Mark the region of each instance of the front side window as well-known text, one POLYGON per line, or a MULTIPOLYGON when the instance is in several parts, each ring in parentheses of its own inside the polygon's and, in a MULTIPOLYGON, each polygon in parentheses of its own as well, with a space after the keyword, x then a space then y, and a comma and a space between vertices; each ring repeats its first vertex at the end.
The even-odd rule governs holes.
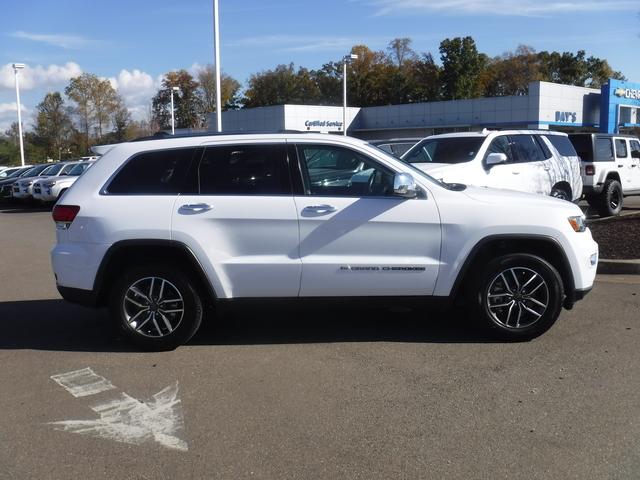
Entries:
POLYGON ((497 137, 493 139, 487 151, 487 156, 492 153, 501 153, 507 155, 507 162, 511 163, 515 162, 515 158, 511 143, 506 135, 502 135, 497 137))
POLYGON ((423 140, 406 153, 402 160, 408 163, 440 163, 453 164, 469 162, 475 158, 484 141, 484 137, 468 137, 430 138, 423 140))
POLYGON ((271 145, 234 145, 207 147, 198 169, 198 181, 200 194, 213 195, 292 195, 292 190, 285 145, 280 143, 271 145))
POLYGON ((627 158, 628 154, 627 153, 627 147, 626 140, 624 139, 616 139, 615 141, 615 145, 616 157, 619 158, 627 158))
POLYGON ((109 194, 128 195, 168 195, 180 193, 196 149, 192 148, 151 151, 138 154, 131 158, 115 176, 105 191, 109 194))
POLYGON ((360 153, 344 147, 325 145, 303 145, 298 145, 298 152, 305 184, 305 190, 308 195, 352 197, 377 196, 393 196, 393 185, 394 173, 389 169, 360 153))

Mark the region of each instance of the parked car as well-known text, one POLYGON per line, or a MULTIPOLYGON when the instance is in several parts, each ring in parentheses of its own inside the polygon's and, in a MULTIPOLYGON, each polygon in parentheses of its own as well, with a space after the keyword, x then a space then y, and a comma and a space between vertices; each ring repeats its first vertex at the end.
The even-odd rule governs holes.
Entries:
POLYGON ((570 134, 569 138, 582 160, 581 170, 583 182, 583 192, 588 203, 603 217, 617 215, 623 207, 624 196, 640 195, 640 142, 636 136, 598 133, 588 133, 586 134, 570 134))
POLYGON ((28 176, 25 178, 18 179, 13 185, 13 198, 24 201, 29 200, 33 198, 33 187, 35 182, 59 174, 65 166, 65 163, 61 162, 59 163, 51 164, 42 170, 37 177, 28 176))
POLYGON ((369 142, 371 144, 387 152, 400 159, 405 152, 406 152, 418 142, 422 139, 416 138, 411 138, 409 139, 397 139, 377 140, 373 140, 369 142))
POLYGON ((551 196, 570 201, 576 201, 582 196, 582 182, 580 174, 580 161, 566 134, 552 131, 513 130, 497 131, 483 130, 482 132, 467 132, 436 135, 425 138, 402 156, 402 160, 447 183, 460 183, 473 185, 508 189, 551 196))
POLYGON ((48 165, 37 165, 35 166, 29 166, 21 167, 17 170, 16 170, 6 178, 0 181, 0 198, 5 200, 13 198, 13 185, 15 181, 21 178, 25 178, 33 173, 36 174, 43 170, 41 167, 45 167, 48 165))
MULTIPOLYGON (((24 167, 20 167, 22 166, 17 166, 15 167, 8 167, 1 171, 0 172, 0 181, 5 179, 9 177, 8 176, 24 167)), ((26 167, 31 167, 31 165, 27 165, 26 167)))
POLYGON ((458 299, 474 310, 473 317, 507 339, 523 340, 536 337, 551 327, 564 307, 569 308, 592 288, 597 266, 598 251, 579 207, 571 203, 539 195, 443 183, 365 142, 350 137, 294 133, 288 134, 181 136, 160 140, 130 142, 116 145, 80 177, 53 209, 57 240, 51 255, 58 290, 65 299, 87 305, 110 306, 110 315, 128 338, 149 349, 173 348, 189 340, 201 323, 205 307, 253 299, 315 299, 320 301, 365 299, 371 304, 376 298, 427 301, 443 305, 458 299))
POLYGON ((70 162, 66 164, 56 176, 51 176, 34 182, 33 189, 33 199, 43 202, 55 202, 70 188, 81 174, 93 164, 93 161, 83 161, 79 162, 70 162))

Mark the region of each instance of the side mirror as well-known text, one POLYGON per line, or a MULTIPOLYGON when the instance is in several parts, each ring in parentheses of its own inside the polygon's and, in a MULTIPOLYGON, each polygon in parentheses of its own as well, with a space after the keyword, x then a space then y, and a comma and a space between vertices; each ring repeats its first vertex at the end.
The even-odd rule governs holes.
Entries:
POLYGON ((487 166, 491 166, 505 163, 509 160, 508 159, 507 155, 503 153, 491 153, 487 156, 486 160, 486 164, 487 166))
POLYGON ((418 193, 418 189, 413 178, 410 174, 406 173, 397 173, 394 177, 394 184, 393 188, 394 192, 394 195, 399 196, 405 198, 413 198, 417 197, 418 193))

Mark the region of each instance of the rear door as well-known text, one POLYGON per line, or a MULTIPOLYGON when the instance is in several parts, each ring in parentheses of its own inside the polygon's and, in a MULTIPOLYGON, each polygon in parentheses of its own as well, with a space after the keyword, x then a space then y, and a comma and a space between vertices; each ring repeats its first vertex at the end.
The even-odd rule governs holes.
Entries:
POLYGON ((298 160, 304 183, 304 194, 294 196, 300 224, 300 257, 303 265, 300 296, 402 296, 433 294, 439 267, 441 234, 440 219, 434 199, 427 193, 420 198, 410 199, 393 196, 394 171, 360 151, 345 146, 299 141, 297 145, 298 160))
POLYGON ((298 253, 298 220, 293 197, 285 140, 277 140, 270 142, 250 142, 208 145, 192 171, 193 191, 181 194, 173 206, 172 223, 173 239, 185 243, 196 253, 219 295, 225 298, 244 297, 297 297, 300 283, 301 263, 298 253))
POLYGON ((640 142, 636 139, 630 139, 629 143, 631 155, 631 160, 630 191, 636 192, 640 192, 640 142))
POLYGON ((633 182, 635 167, 635 163, 631 157, 628 141, 626 138, 614 138, 615 160, 621 179, 624 194, 633 189, 633 182))

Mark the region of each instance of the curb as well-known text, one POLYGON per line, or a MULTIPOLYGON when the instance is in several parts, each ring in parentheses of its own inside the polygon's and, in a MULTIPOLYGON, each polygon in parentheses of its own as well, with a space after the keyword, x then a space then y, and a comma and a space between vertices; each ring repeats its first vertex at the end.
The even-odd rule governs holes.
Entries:
POLYGON ((622 260, 600 259, 598 263, 597 273, 600 274, 640 275, 640 259, 626 260, 622 260))

